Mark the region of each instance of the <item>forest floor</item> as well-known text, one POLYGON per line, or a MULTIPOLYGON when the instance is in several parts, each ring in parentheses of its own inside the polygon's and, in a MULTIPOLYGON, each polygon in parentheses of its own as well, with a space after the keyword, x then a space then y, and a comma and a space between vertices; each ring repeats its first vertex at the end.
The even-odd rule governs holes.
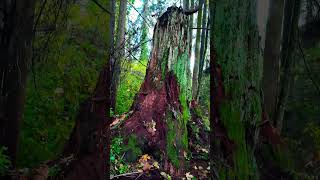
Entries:
MULTIPOLYGON (((204 180, 209 179, 210 168, 209 161, 209 142, 208 140, 209 132, 205 124, 202 119, 198 118, 188 125, 189 147, 189 152, 186 156, 186 161, 184 174, 178 177, 171 177, 169 172, 164 171, 162 168, 165 165, 159 163, 150 155, 146 154, 139 156, 136 161, 132 162, 128 162, 126 159, 126 154, 122 152, 124 146, 121 141, 123 139, 118 136, 113 135, 113 141, 111 149, 111 179, 136 179, 140 180, 145 179, 179 179, 192 180, 197 179, 204 180)), ((126 115, 122 115, 117 119, 112 122, 116 127, 119 122, 121 125, 122 118, 125 118, 126 115)))

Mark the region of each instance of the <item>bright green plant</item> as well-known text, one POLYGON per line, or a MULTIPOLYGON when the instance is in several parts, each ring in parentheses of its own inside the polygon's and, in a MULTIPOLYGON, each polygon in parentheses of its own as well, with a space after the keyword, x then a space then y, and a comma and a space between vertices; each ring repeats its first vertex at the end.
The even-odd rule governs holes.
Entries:
POLYGON ((129 71, 125 72, 122 73, 121 78, 121 82, 120 82, 117 94, 116 107, 116 114, 121 114, 127 112, 130 108, 134 100, 135 94, 139 91, 141 84, 143 81, 145 75, 146 67, 138 63, 131 63, 130 66, 129 71))
POLYGON ((123 156, 124 155, 123 148, 123 138, 121 137, 116 137, 112 139, 111 149, 110 150, 110 161, 112 166, 111 170, 111 174, 121 174, 125 173, 129 171, 129 165, 124 161, 123 156))

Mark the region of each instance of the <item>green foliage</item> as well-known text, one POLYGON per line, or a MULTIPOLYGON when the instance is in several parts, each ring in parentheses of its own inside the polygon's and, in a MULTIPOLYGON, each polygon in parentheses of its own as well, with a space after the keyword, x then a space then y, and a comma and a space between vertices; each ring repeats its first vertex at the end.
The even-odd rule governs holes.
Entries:
POLYGON ((58 175, 59 173, 59 171, 60 173, 62 169, 60 168, 62 167, 57 166, 53 166, 49 168, 49 172, 48 175, 50 177, 54 177, 58 175))
POLYGON ((129 165, 124 161, 123 156, 124 151, 123 146, 123 138, 121 137, 116 137, 112 139, 112 142, 110 152, 110 161, 112 165, 111 172, 111 174, 122 174, 128 172, 129 168, 129 165))
MULTIPOLYGON (((80 6, 75 4, 71 6, 68 19, 68 27, 58 27, 57 31, 48 45, 48 52, 39 52, 40 57, 36 63, 32 66, 33 71, 30 75, 27 81, 26 100, 19 152, 18 157, 18 166, 27 167, 33 166, 46 160, 55 158, 60 153, 72 130, 78 109, 80 103, 90 96, 91 92, 94 90, 99 71, 106 62, 107 51, 105 45, 107 41, 107 32, 105 28, 107 16, 95 5, 91 1, 88 5, 80 6)), ((39 36, 34 39, 34 47, 39 48, 44 46, 42 39, 49 38, 45 35, 39 36)))
POLYGON ((126 152, 130 154, 130 156, 128 160, 129 161, 135 161, 141 154, 142 156, 142 152, 138 143, 138 137, 135 135, 130 135, 128 139, 128 143, 123 147, 124 152, 126 152))
POLYGON ((139 63, 130 63, 129 66, 128 71, 122 72, 121 79, 118 89, 116 103, 116 114, 121 114, 127 112, 130 108, 133 102, 135 96, 138 92, 143 81, 145 75, 146 69, 147 68, 139 63))
POLYGON ((4 154, 6 153, 4 152, 8 149, 6 147, 0 146, 0 176, 4 175, 10 167, 11 166, 11 162, 8 156, 4 154))

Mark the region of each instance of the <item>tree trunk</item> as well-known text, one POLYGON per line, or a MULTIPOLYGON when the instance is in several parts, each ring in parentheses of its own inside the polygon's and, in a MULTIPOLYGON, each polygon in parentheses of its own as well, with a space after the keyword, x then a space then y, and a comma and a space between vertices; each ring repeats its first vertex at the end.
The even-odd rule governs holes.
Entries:
POLYGON ((281 132, 283 119, 283 116, 285 109, 287 98, 291 85, 293 82, 292 70, 295 62, 294 49, 299 48, 297 47, 298 35, 298 23, 300 12, 301 0, 296 0, 292 2, 286 1, 285 9, 285 13, 284 24, 282 46, 281 61, 280 88, 279 93, 277 99, 276 109, 274 117, 275 124, 280 133, 281 132))
POLYGON ((111 107, 113 111, 115 111, 116 103, 117 90, 119 85, 121 70, 121 63, 123 56, 124 58, 125 50, 125 32, 126 24, 127 4, 127 0, 120 0, 120 4, 117 29, 117 35, 116 39, 114 52, 115 56, 111 65, 112 78, 111 81, 111 107))
POLYGON ((207 37, 208 30, 205 28, 209 28, 206 26, 207 20, 207 7, 208 3, 207 0, 205 0, 203 9, 202 26, 201 40, 199 62, 198 81, 198 86, 195 94, 197 95, 193 98, 196 100, 198 100, 199 96, 199 92, 201 87, 201 81, 203 72, 203 68, 205 59, 205 56, 207 44, 207 40, 208 36, 207 37))
POLYGON ((140 60, 144 62, 147 61, 149 55, 148 54, 148 44, 143 42, 146 42, 148 38, 148 28, 146 20, 148 15, 148 0, 144 0, 143 13, 143 19, 141 31, 142 31, 141 38, 140 42, 144 44, 141 46, 140 59, 140 60))
POLYGON ((112 0, 106 4, 106 8, 111 9, 111 15, 108 15, 106 20, 108 28, 106 33, 108 34, 109 40, 107 46, 107 63, 101 71, 94 91, 90 97, 80 105, 78 114, 76 120, 75 126, 70 136, 69 140, 64 149, 63 157, 70 157, 71 154, 74 158, 73 161, 64 163, 59 167, 64 170, 51 179, 83 180, 91 179, 102 180, 109 179, 110 162, 108 161, 110 156, 110 117, 111 95, 110 91, 111 71, 113 55, 113 41, 115 18, 114 6, 116 1, 112 0))
MULTIPOLYGON (((211 65, 211 83, 213 88, 211 94, 213 104, 210 111, 212 120, 210 126, 212 131, 211 138, 211 153, 210 162, 215 165, 212 168, 212 174, 221 179, 294 179, 290 167, 290 158, 283 148, 283 141, 277 131, 272 125, 264 109, 261 85, 262 83, 262 68, 263 63, 259 47, 259 36, 255 19, 256 15, 256 0, 228 0, 220 1, 212 1, 210 6, 211 26, 211 65), (231 8, 235 6, 236 4, 237 8, 231 8)), ((297 12, 297 6, 291 6, 291 8, 285 8, 291 12, 297 12)), ((296 4, 299 0, 292 4, 296 4)))
POLYGON ((256 0, 219 0, 210 2, 211 28, 211 81, 213 89, 211 92, 212 99, 211 114, 211 154, 212 174, 221 179, 258 179, 258 171, 254 151, 256 140, 255 136, 258 131, 257 126, 261 119, 262 112, 261 103, 261 95, 262 65, 261 55, 259 52, 259 37, 255 20, 256 12, 256 0), (225 161, 216 161, 221 157, 225 161))
POLYGON ((16 164, 16 161, 20 130, 20 127, 24 104, 26 80, 27 76, 27 65, 32 57, 32 47, 33 27, 35 4, 35 0, 23 1, 16 1, 2 0, 0 3, 0 54, 1 60, 0 69, 1 67, 0 74, 1 87, 0 94, 0 144, 8 148, 8 152, 14 168, 16 164))
POLYGON ((194 66, 193 70, 192 85, 192 98, 195 99, 196 99, 197 92, 198 86, 198 77, 199 69, 200 53, 199 48, 200 40, 201 30, 201 26, 202 20, 201 22, 202 16, 202 9, 203 3, 201 3, 204 2, 203 0, 199 2, 199 7, 197 19, 197 31, 196 35, 195 52, 194 66))
POLYGON ((280 67, 280 59, 281 53, 280 49, 282 40, 281 36, 282 32, 283 17, 284 9, 284 0, 272 0, 270 4, 269 15, 268 22, 266 28, 266 34, 264 54, 263 73, 263 85, 264 101, 265 109, 271 120, 274 120, 273 124, 276 125, 275 116, 277 96, 279 91, 280 67))
MULTIPOLYGON (((193 22, 194 20, 193 15, 192 13, 189 17, 189 29, 190 27, 189 32, 189 55, 191 58, 192 50, 193 34, 193 28, 192 30, 193 26, 193 22)), ((194 7, 194 0, 190 0, 190 8, 188 9, 193 9, 194 7)))
POLYGON ((120 127, 120 133, 125 139, 129 150, 126 155, 134 160, 140 155, 145 154, 151 155, 160 162, 165 170, 169 171, 172 175, 177 176, 181 175, 184 170, 185 163, 184 156, 188 150, 187 127, 186 127, 189 116, 188 100, 190 99, 190 93, 188 93, 188 84, 189 79, 187 71, 189 67, 189 45, 187 40, 188 30, 188 17, 184 14, 182 10, 176 7, 170 7, 158 20, 154 30, 153 45, 151 56, 144 81, 139 91, 131 108, 132 113, 124 123, 120 127), (131 149, 140 149, 134 151, 131 149))

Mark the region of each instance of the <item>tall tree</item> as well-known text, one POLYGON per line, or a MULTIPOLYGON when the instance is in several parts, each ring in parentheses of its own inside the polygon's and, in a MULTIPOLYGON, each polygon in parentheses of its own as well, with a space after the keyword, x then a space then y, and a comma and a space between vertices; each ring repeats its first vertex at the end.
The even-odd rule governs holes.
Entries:
POLYGON ((0 66, 0 77, 1 81, 0 98, 0 144, 8 148, 8 155, 10 156, 13 166, 16 166, 16 161, 20 128, 24 104, 26 86, 27 70, 27 65, 32 57, 32 49, 33 27, 35 4, 34 0, 25 1, 9 0, 2 0, 0 3, 0 55, 1 59, 0 66))
MULTIPOLYGON (((276 110, 276 105, 277 95, 279 90, 280 70, 281 47, 282 37, 281 38, 282 32, 283 23, 284 5, 284 0, 270 0, 269 16, 266 28, 266 33, 264 53, 263 74, 263 85, 264 101, 265 109, 268 115, 272 119, 274 119, 274 115, 276 110)), ((276 124, 276 122, 273 123, 276 124)))
POLYGON ((284 112, 285 110, 287 98, 294 79, 292 75, 292 71, 294 66, 296 62, 295 52, 294 50, 299 47, 297 46, 298 38, 298 23, 300 15, 301 0, 294 0, 292 1, 286 1, 285 6, 284 12, 285 16, 284 19, 284 23, 282 43, 281 61, 280 72, 281 72, 280 76, 280 80, 279 93, 278 93, 274 118, 274 122, 280 132, 281 132, 284 112))
POLYGON ((121 62, 123 57, 124 59, 125 49, 125 32, 126 24, 127 4, 127 0, 120 0, 120 3, 117 27, 117 32, 114 52, 115 56, 112 60, 111 69, 112 74, 111 85, 111 107, 114 112, 115 110, 116 104, 117 90, 119 85, 121 70, 121 62))
POLYGON ((140 40, 143 45, 141 46, 140 59, 143 62, 148 60, 148 47, 146 42, 148 38, 148 25, 146 21, 147 21, 148 11, 148 0, 144 0, 143 11, 142 15, 143 17, 141 31, 141 40, 140 40))
POLYGON ((197 92, 198 86, 198 75, 199 71, 200 53, 200 39, 201 35, 202 13, 202 8, 204 0, 200 0, 199 3, 199 8, 197 18, 197 29, 195 46, 195 50, 194 54, 195 54, 194 64, 192 82, 192 98, 195 99, 196 99, 197 92))

